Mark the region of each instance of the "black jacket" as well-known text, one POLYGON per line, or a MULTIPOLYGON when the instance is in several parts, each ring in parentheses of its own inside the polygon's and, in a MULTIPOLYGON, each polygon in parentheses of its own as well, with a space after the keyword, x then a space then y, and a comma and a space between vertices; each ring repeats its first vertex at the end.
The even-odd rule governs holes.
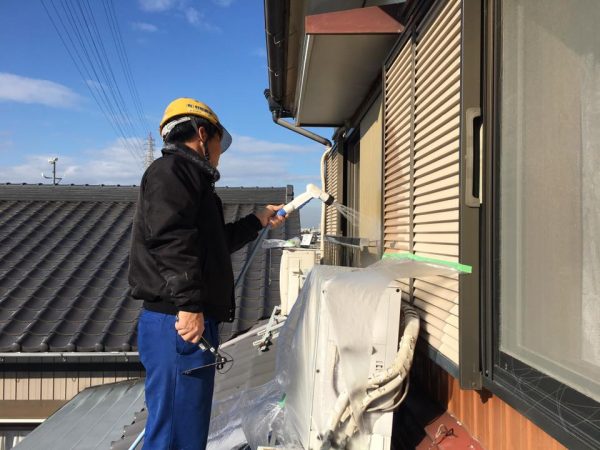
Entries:
POLYGON ((129 280, 132 298, 143 300, 145 309, 174 315, 179 311, 202 312, 207 316, 220 321, 233 321, 235 305, 233 287, 233 274, 230 254, 255 238, 262 225, 257 217, 251 214, 234 223, 224 224, 222 204, 214 189, 214 183, 218 178, 218 172, 196 153, 184 145, 168 145, 162 150, 163 156, 152 163, 143 176, 133 223, 129 268, 129 280))

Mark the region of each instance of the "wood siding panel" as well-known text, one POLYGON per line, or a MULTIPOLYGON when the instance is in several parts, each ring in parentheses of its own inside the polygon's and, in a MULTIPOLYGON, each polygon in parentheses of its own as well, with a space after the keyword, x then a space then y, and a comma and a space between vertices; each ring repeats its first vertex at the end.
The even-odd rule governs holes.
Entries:
POLYGON ((114 371, 82 372, 67 372, 63 371, 49 372, 4 372, 0 377, 0 400, 69 400, 87 387, 143 377, 145 373, 138 371, 123 371, 119 372, 114 371))
POLYGON ((486 450, 507 450, 517 449, 540 450, 565 450, 565 447, 509 405, 486 390, 461 390, 458 380, 453 377, 433 362, 422 351, 416 351, 411 376, 426 392, 432 399, 448 410, 469 432, 486 450))

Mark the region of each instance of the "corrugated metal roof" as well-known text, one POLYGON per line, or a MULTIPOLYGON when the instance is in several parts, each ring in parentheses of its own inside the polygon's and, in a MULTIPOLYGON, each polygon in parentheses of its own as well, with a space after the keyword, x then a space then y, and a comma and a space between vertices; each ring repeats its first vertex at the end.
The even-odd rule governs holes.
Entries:
MULTIPOLYGON (((136 350, 136 324, 142 303, 128 298, 127 270, 131 223, 137 197, 138 187, 94 186, 0 185, 0 352, 96 352, 136 350)), ((282 250, 260 251, 236 292, 236 321, 222 327, 222 340, 251 327, 260 319, 269 316, 274 306, 279 303, 279 264, 282 250)), ((254 211, 259 205, 284 203, 292 197, 291 187, 283 188, 221 188, 216 190, 223 200, 226 221, 232 221, 254 211)), ((269 232, 269 238, 287 239, 300 234, 300 220, 298 215, 292 215, 283 227, 269 232)), ((248 255, 250 244, 232 255, 235 276, 239 273, 248 255)))
POLYGON ((111 442, 120 439, 123 433, 123 426, 133 417, 134 413, 143 407, 144 397, 144 381, 138 379, 109 384, 88 388, 78 394, 69 402, 33 431, 16 447, 20 450, 61 449, 74 449, 81 450, 109 448, 111 442))
MULTIPOLYGON (((265 329, 267 321, 264 321, 248 332, 223 345, 221 349, 233 358, 234 363, 230 369, 223 373, 217 373, 215 379, 215 388, 213 400, 213 408, 211 422, 211 431, 223 421, 215 418, 221 415, 221 420, 236 411, 231 411, 232 405, 237 405, 235 400, 246 390, 263 385, 274 378, 275 370, 275 358, 277 339, 273 338, 269 351, 261 352, 252 343, 260 338, 257 334, 265 329)), ((135 415, 134 421, 124 429, 122 439, 112 443, 111 450, 128 450, 145 427, 147 415, 145 410, 139 410, 135 415)), ((137 448, 142 448, 142 441, 137 448)))

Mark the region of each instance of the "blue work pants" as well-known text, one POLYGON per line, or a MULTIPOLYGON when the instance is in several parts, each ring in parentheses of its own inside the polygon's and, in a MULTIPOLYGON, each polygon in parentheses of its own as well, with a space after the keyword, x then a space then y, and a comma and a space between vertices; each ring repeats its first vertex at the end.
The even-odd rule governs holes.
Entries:
MULTIPOLYGON (((215 365, 194 371, 191 375, 183 375, 184 371, 216 362, 215 357, 210 351, 200 349, 198 345, 184 341, 175 329, 176 316, 149 311, 144 309, 141 314, 138 324, 138 347, 141 361, 146 370, 145 397, 148 415, 144 437, 144 450, 205 450, 208 434, 214 385, 215 365)), ((211 319, 206 319, 204 337, 216 348, 218 344, 218 336, 217 323, 211 319)))

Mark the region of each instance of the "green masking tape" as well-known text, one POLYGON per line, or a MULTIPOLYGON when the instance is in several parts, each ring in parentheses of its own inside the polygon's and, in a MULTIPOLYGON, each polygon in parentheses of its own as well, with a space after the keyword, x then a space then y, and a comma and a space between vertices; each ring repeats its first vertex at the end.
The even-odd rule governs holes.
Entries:
POLYGON ((281 408, 283 408, 285 405, 286 398, 286 394, 284 393, 281 400, 278 402, 278 406, 281 408))
POLYGON ((425 257, 417 255, 410 253, 388 253, 383 255, 382 259, 402 260, 407 259, 427 263, 444 266, 454 269, 460 272, 467 273, 472 273, 472 266, 467 265, 433 258, 425 257))

